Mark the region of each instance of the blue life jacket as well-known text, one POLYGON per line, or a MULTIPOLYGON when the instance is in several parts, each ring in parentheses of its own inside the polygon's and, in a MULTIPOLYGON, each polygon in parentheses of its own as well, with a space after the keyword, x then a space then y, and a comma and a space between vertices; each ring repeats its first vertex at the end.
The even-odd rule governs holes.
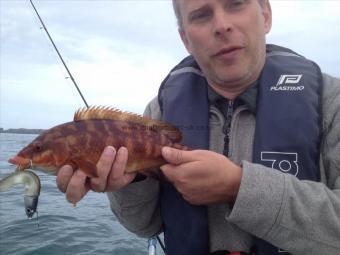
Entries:
MULTIPOLYGON (((256 123, 253 153, 253 162, 262 164, 271 168, 295 175, 297 178, 316 181, 320 180, 318 163, 319 157, 319 146, 321 134, 321 107, 322 75, 318 66, 314 63, 288 49, 273 45, 267 45, 267 55, 265 65, 259 79, 256 118, 256 123)), ((177 65, 164 80, 160 88, 158 96, 163 120, 176 126, 182 131, 184 144, 194 148, 209 149, 209 104, 207 90, 208 86, 207 81, 193 57, 189 56, 177 65)), ((205 255, 209 254, 209 232, 206 206, 194 206, 185 201, 173 186, 167 182, 163 182, 160 199, 167 255, 205 255)), ((281 250, 262 240, 257 239, 255 249, 256 254, 263 255, 284 254, 281 250)))

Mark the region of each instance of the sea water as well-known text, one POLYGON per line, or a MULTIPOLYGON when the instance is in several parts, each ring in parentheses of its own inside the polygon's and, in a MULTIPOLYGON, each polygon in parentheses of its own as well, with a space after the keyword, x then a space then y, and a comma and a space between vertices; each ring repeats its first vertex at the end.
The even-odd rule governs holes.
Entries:
MULTIPOLYGON (((106 194, 101 193, 89 192, 75 207, 66 201, 64 194, 60 192, 56 186, 55 176, 51 176, 37 171, 41 181, 41 193, 39 198, 38 211, 38 222, 35 215, 30 221, 25 214, 23 196, 24 190, 23 185, 17 185, 5 192, 0 192, 0 254, 31 255, 65 255, 69 254, 92 255, 98 254, 103 255, 113 254, 118 255, 137 255, 148 254, 146 239, 139 238, 125 229, 111 212, 106 194)), ((6 161, 34 139, 37 135, 21 134, 8 134, 0 133, 0 175, 1 179, 16 169, 11 165, 6 161)), ((163 254, 159 245, 156 254, 163 254)))

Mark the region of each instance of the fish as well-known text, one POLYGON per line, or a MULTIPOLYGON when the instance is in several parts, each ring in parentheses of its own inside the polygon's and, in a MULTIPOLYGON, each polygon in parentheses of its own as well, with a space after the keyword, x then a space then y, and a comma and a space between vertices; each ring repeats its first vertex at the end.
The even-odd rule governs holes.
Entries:
POLYGON ((73 169, 79 169, 85 173, 88 177, 98 177, 96 165, 105 147, 110 145, 117 149, 123 146, 126 147, 129 153, 125 172, 129 173, 131 172, 144 171, 157 168, 166 163, 161 153, 162 147, 167 146, 173 147, 179 149, 188 150, 187 146, 181 144, 182 135, 179 129, 167 123, 129 112, 125 112, 114 108, 101 106, 92 106, 88 108, 82 108, 75 112, 73 121, 61 124, 46 130, 28 145, 18 152, 17 155, 9 159, 8 162, 17 166, 17 170, 21 171, 27 169, 38 170, 53 175, 57 175, 58 169, 67 164, 72 166, 73 169))

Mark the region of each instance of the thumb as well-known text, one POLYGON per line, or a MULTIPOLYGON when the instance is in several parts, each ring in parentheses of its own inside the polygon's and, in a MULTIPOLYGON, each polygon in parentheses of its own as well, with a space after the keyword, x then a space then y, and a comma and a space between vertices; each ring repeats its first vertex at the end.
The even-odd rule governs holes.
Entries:
POLYGON ((162 150, 162 155, 167 162, 171 164, 177 165, 187 163, 189 162, 198 160, 194 155, 194 151, 185 151, 169 147, 163 147, 162 150))

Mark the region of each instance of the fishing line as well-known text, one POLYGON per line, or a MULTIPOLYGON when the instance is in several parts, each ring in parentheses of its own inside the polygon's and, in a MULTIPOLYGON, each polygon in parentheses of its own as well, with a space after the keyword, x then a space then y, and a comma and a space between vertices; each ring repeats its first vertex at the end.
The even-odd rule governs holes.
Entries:
POLYGON ((159 236, 160 235, 156 235, 156 237, 164 253, 165 254, 166 254, 166 250, 164 245, 162 241, 159 236))
POLYGON ((36 212, 36 220, 37 226, 39 229, 40 224, 39 226, 39 222, 38 209, 36 212))
POLYGON ((46 27, 37 10, 32 0, 30 0, 30 2, 36 14, 40 21, 42 26, 46 33, 49 39, 58 55, 61 61, 67 72, 69 77, 73 83, 82 99, 87 108, 89 108, 89 107, 83 95, 78 86, 69 69, 59 51, 55 44, 46 27))
MULTIPOLYGON (((42 45, 44 48, 42 51, 49 53, 48 57, 50 58, 48 59, 54 59, 59 58, 52 45, 48 37, 44 31, 41 30, 45 30, 44 29, 41 25, 40 21, 36 16, 34 9, 29 6, 29 9, 35 19, 34 20, 36 26, 40 28, 40 30, 44 33, 42 45)), ((58 70, 59 74, 60 72, 60 77, 64 77, 65 81, 65 83, 70 90, 74 100, 77 102, 77 105, 83 105, 83 102, 75 88, 72 82, 69 78, 67 73, 64 67, 61 62, 58 62, 53 69, 54 70, 58 70)))

